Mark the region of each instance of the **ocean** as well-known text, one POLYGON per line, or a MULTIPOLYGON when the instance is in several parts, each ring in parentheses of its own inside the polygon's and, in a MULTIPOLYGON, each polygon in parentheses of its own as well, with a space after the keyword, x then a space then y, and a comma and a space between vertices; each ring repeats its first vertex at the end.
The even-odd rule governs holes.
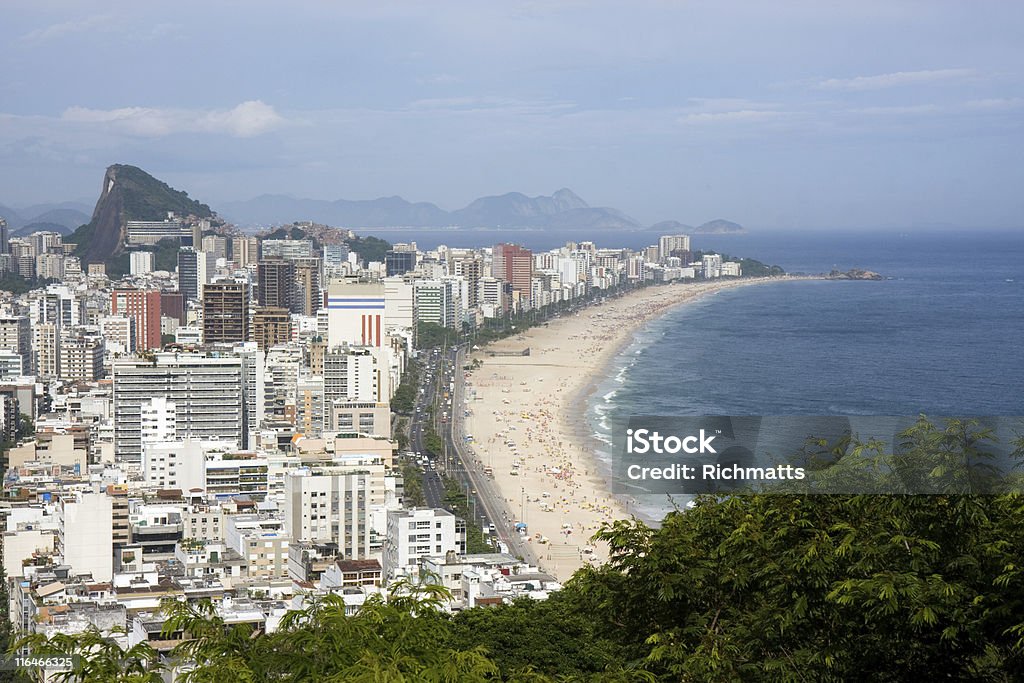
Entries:
MULTIPOLYGON (((785 236, 772 245, 772 239, 737 236, 715 240, 722 251, 740 253, 781 265, 790 271, 818 272, 855 266, 877 271, 890 279, 880 281, 794 281, 724 291, 675 310, 641 328, 613 365, 588 402, 587 417, 597 439, 610 446, 612 431, 634 415, 1024 415, 1024 233, 919 233, 907 235, 785 236)), ((656 521, 670 508, 662 498, 637 502, 641 516, 656 521)), ((610 459, 610 447, 597 454, 606 462, 610 459)))
MULTIPOLYGON (((881 281, 793 281, 724 291, 677 309, 638 329, 589 398, 585 413, 596 438, 607 447, 598 451, 600 461, 611 462, 611 434, 633 415, 1024 415, 1024 231, 867 231, 755 232, 736 235, 694 235, 691 246, 782 266, 788 272, 818 273, 857 267, 877 271, 888 279, 881 281)), ((389 231, 377 233, 392 242, 416 240, 419 247, 488 245, 510 240, 535 250, 553 249, 569 240, 594 240, 598 246, 641 248, 658 240, 654 232, 577 232, 489 230, 389 231)), ((634 510, 655 524, 670 507, 661 499, 638 501, 634 510)))

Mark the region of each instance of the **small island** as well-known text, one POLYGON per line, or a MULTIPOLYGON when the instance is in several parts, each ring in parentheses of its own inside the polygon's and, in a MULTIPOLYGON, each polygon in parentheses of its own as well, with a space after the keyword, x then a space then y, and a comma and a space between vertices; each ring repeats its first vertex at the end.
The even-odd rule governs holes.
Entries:
POLYGON ((872 280, 874 281, 886 279, 880 274, 873 271, 855 268, 844 272, 834 269, 827 275, 827 279, 840 280, 872 280))

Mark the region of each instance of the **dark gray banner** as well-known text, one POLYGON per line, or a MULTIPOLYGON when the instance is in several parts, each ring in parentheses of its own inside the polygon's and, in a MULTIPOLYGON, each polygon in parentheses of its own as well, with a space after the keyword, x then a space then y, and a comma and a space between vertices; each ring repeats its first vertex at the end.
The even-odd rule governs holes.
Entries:
POLYGON ((1021 489, 1024 417, 820 416, 636 416, 614 430, 613 493, 637 496, 648 494, 755 493, 854 494, 863 493, 896 494, 995 494, 1021 489))

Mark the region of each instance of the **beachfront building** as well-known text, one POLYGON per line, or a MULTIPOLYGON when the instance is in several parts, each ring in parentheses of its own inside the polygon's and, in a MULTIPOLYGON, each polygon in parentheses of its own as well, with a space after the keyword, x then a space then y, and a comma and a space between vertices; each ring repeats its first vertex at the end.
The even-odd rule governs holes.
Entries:
POLYGON ((533 256, 532 251, 515 244, 502 243, 495 246, 492 251, 492 259, 491 272, 492 276, 510 284, 514 305, 524 308, 529 308, 532 283, 533 267, 533 256))
POLYGON ((663 262, 671 256, 677 256, 679 252, 690 253, 690 236, 681 234, 676 235, 664 235, 659 237, 658 252, 658 260, 663 262))
POLYGON ((414 302, 417 323, 430 323, 453 329, 460 329, 465 318, 464 303, 466 299, 466 281, 460 277, 444 277, 436 280, 418 280, 414 282, 414 302))

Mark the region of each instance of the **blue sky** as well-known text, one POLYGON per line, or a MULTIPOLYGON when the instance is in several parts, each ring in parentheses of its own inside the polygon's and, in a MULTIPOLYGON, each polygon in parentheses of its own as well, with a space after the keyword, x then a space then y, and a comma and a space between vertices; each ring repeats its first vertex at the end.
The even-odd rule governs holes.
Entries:
POLYGON ((771 2, 595 1, 390 3, 219 1, 167 3, 5 0, 0 19, 0 203, 14 205, 98 196, 103 169, 111 163, 132 163, 212 204, 270 193, 328 199, 393 195, 457 209, 478 196, 513 191, 544 195, 566 185, 594 205, 615 206, 646 224, 671 218, 694 224, 722 216, 752 227, 815 229, 918 226, 1013 227, 1024 225, 1024 2, 771 2))

